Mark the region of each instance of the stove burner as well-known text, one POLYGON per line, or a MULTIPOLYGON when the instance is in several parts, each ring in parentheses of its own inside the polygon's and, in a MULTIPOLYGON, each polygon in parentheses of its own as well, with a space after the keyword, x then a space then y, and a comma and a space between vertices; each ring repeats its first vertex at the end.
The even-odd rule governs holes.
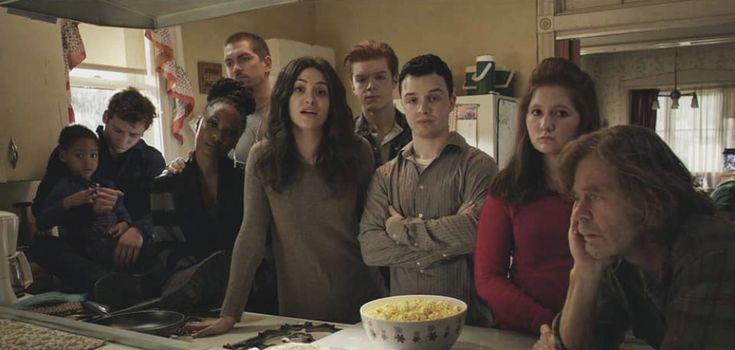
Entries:
POLYGON ((276 344, 267 344, 275 339, 281 338, 281 343, 293 342, 298 343, 310 343, 315 341, 313 333, 317 332, 328 333, 334 333, 341 330, 332 324, 324 323, 315 325, 311 322, 305 322, 302 324, 283 324, 277 329, 272 329, 259 332, 257 336, 232 344, 225 344, 223 348, 233 350, 245 350, 253 348, 262 349, 275 345, 276 344))

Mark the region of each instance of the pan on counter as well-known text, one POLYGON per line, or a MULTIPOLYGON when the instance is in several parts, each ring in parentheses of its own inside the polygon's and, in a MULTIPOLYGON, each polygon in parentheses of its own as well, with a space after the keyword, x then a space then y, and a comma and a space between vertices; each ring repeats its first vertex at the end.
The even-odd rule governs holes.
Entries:
POLYGON ((169 336, 176 333, 187 321, 187 317, 178 312, 162 310, 151 310, 133 311, 153 307, 158 304, 158 299, 153 300, 125 309, 110 313, 106 307, 97 303, 89 301, 83 302, 83 305, 90 310, 102 316, 91 320, 94 323, 111 327, 150 334, 165 336, 169 336))

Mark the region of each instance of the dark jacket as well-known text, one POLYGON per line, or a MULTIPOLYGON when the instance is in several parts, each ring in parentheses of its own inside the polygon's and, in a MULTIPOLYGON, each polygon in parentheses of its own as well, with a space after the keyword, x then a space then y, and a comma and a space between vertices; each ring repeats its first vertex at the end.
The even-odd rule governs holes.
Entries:
POLYGON ((153 181, 151 196, 152 219, 155 241, 179 241, 178 253, 182 256, 194 256, 198 259, 202 259, 219 250, 231 251, 240 228, 243 214, 243 201, 244 169, 233 167, 233 162, 225 157, 220 160, 217 195, 217 201, 209 208, 205 208, 202 193, 202 175, 193 155, 181 173, 174 175, 162 175, 153 181))
MULTIPOLYGON (((140 229, 146 242, 149 238, 146 232, 150 232, 150 188, 153 178, 159 175, 165 167, 165 161, 162 154, 156 149, 148 145, 141 139, 137 144, 114 160, 103 134, 103 128, 99 125, 97 132, 99 139, 99 162, 98 167, 92 179, 99 182, 106 180, 112 181, 124 193, 123 202, 132 219, 131 225, 140 229)), ((57 146, 53 151, 47 164, 46 172, 37 190, 32 209, 33 213, 37 216, 47 205, 46 200, 50 192, 61 177, 67 174, 67 168, 59 159, 59 150, 57 146)))
MULTIPOLYGON (((36 217, 39 229, 46 230, 56 226, 60 226, 60 235, 63 237, 89 231, 96 231, 101 235, 105 234, 111 226, 118 222, 124 221, 129 223, 131 219, 121 200, 116 203, 111 213, 97 214, 93 212, 91 204, 85 204, 67 209, 63 209, 63 200, 67 197, 90 187, 96 183, 77 176, 68 175, 59 179, 47 197, 45 208, 36 217)), ((116 188, 109 182, 100 185, 105 187, 116 188)))
POLYGON ((397 109, 395 109, 396 114, 395 119, 396 123, 404 130, 401 133, 390 141, 390 153, 388 159, 382 159, 381 147, 381 143, 373 134, 370 130, 369 123, 362 113, 355 118, 355 132, 365 138, 370 144, 374 156, 375 164, 375 168, 396 157, 402 148, 412 140, 412 132, 407 122, 404 114, 397 109))

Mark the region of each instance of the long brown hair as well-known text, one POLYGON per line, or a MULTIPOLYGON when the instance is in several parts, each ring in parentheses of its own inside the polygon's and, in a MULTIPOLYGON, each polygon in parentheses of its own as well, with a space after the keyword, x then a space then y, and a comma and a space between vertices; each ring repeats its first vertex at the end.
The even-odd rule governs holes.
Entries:
POLYGON ((683 163, 655 132, 647 128, 631 125, 623 125, 609 128, 585 135, 569 143, 562 151, 559 158, 560 178, 563 189, 568 192, 572 189, 578 164, 586 157, 593 156, 608 164, 613 171, 622 191, 630 204, 644 232, 653 233, 658 242, 670 242, 682 221, 694 214, 714 215, 715 210, 714 205, 708 196, 695 187, 692 175, 683 163))
POLYGON ((580 123, 578 129, 578 135, 589 133, 600 128, 601 123, 594 83, 590 76, 569 60, 558 58, 546 58, 534 70, 529 80, 529 89, 521 99, 517 119, 515 140, 513 153, 506 167, 498 173, 491 183, 490 192, 493 196, 511 203, 520 204, 528 200, 534 195, 550 190, 547 184, 542 154, 535 149, 532 145, 526 123, 526 116, 528 112, 531 99, 538 88, 548 86, 562 86, 568 91, 571 101, 580 117, 580 123))
POLYGON ((323 74, 327 82, 329 94, 329 108, 327 119, 323 125, 323 134, 317 150, 316 165, 321 177, 336 191, 355 185, 359 162, 359 140, 355 134, 352 112, 347 103, 345 89, 336 72, 328 62, 319 57, 301 57, 290 62, 279 74, 271 95, 270 112, 267 122, 267 133, 270 143, 256 163, 256 170, 265 183, 277 191, 282 191, 294 182, 299 175, 300 160, 294 137, 293 126, 289 110, 289 101, 294 89, 294 83, 304 69, 315 68, 323 74))

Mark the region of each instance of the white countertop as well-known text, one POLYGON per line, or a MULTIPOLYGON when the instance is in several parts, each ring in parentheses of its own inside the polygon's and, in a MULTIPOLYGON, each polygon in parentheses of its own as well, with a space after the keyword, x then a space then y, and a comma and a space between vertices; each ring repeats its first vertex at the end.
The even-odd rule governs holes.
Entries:
MULTIPOLYGON (((524 349, 531 349, 536 340, 533 336, 512 332, 494 329, 464 326, 457 342, 452 348, 454 350, 501 350, 524 349)), ((364 330, 359 323, 332 335, 321 339, 313 343, 316 345, 331 346, 343 348, 347 350, 376 350, 371 344, 364 330)))
MULTIPOLYGON (((193 339, 187 336, 176 339, 180 341, 201 346, 208 350, 223 349, 222 345, 229 343, 235 343, 256 336, 258 332, 270 329, 276 329, 282 325, 288 323, 302 323, 309 320, 271 315, 252 313, 246 312, 241 319, 232 330, 224 334, 210 337, 193 339)), ((345 329, 351 327, 351 325, 327 322, 335 325, 339 328, 345 329)), ((310 321, 315 324, 324 323, 324 321, 310 321)))
MULTIPOLYGON (((487 328, 464 326, 458 339, 451 350, 512 350, 519 349, 530 350, 537 339, 535 336, 509 331, 487 328)), ((347 350, 380 350, 373 347, 361 324, 356 324, 334 334, 321 339, 313 343, 317 345, 337 347, 347 350)), ((631 339, 620 347, 620 350, 653 350, 653 348, 631 339)))
MULTIPOLYGON (((309 320, 252 313, 244 313, 242 318, 230 332, 212 337, 193 339, 187 336, 171 339, 134 332, 116 329, 108 327, 23 311, 0 306, 0 317, 19 320, 46 327, 106 340, 108 344, 98 349, 105 350, 153 349, 164 349, 216 350, 228 343, 235 343, 250 338, 267 329, 276 329, 284 323, 302 323, 309 320)), ((531 349, 536 340, 534 336, 513 332, 494 329, 465 326, 453 350, 498 350, 531 349)), ((314 342, 315 345, 336 347, 347 350, 378 350, 373 349, 361 325, 335 324, 343 330, 314 342)), ((627 342, 620 349, 625 350, 647 350, 652 348, 636 343, 627 342)), ((316 324, 322 321, 311 321, 316 324)))

